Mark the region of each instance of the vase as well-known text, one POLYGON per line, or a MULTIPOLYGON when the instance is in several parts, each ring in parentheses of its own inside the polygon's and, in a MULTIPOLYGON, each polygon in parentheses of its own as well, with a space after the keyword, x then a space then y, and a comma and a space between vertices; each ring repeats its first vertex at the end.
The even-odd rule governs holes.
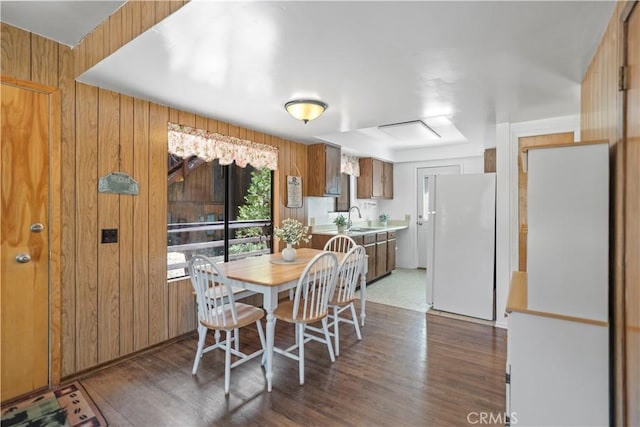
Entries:
POLYGON ((387 227, 387 221, 381 221, 381 226, 383 227, 387 227))
POLYGON ((343 234, 345 231, 345 226, 337 226, 337 230, 339 234, 343 234))
POLYGON ((292 243, 287 243, 287 247, 286 248, 282 250, 282 258, 284 261, 291 262, 295 260, 296 254, 296 249, 292 247, 292 243))

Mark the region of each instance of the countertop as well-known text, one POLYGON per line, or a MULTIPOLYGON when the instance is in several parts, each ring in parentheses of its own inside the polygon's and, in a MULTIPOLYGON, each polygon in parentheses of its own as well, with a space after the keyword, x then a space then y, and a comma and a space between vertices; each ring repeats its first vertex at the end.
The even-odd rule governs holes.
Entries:
MULTIPOLYGON (((377 233, 381 232, 403 230, 409 227, 406 225, 390 225, 386 227, 362 227, 354 226, 353 231, 342 233, 348 236, 358 236, 377 233)), ((311 232, 311 234, 326 235, 339 235, 337 229, 329 230, 315 230, 311 232)))
POLYGON ((545 317, 555 318, 562 320, 591 324, 599 326, 608 326, 608 323, 597 320, 582 318, 556 313, 544 312, 528 308, 528 286, 527 273, 522 271, 515 271, 512 275, 511 283, 507 301, 506 310, 508 314, 515 312, 545 317))

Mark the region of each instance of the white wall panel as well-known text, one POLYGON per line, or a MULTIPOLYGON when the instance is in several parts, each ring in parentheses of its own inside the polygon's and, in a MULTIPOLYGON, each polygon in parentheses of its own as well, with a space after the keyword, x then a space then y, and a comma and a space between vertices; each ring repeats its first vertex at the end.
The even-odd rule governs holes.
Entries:
POLYGON ((529 309, 603 321, 608 321, 608 284, 609 186, 609 148, 606 143, 529 150, 528 158, 528 240, 527 244, 528 288, 529 309))

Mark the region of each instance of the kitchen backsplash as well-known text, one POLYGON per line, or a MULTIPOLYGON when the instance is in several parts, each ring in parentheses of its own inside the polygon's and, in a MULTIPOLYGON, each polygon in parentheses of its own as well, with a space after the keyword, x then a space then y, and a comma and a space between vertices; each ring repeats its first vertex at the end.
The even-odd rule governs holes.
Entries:
MULTIPOLYGON (((305 197, 305 201, 307 221, 308 225, 315 225, 332 224, 334 219, 339 215, 348 216, 348 212, 334 212, 334 199, 329 197, 305 197)), ((369 220, 372 221, 378 219, 378 208, 376 200, 360 199, 353 199, 351 206, 356 206, 361 210, 362 218, 358 218, 357 211, 354 209, 351 214, 351 218, 353 222, 357 222, 369 220)))

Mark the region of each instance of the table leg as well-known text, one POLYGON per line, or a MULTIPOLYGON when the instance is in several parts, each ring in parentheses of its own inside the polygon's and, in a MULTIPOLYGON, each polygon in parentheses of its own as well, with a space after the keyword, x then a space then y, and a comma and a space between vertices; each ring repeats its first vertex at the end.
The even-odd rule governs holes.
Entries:
POLYGON ((360 286, 361 294, 361 325, 364 326, 365 324, 366 312, 365 314, 366 298, 366 271, 365 273, 361 275, 361 282, 360 286))
POLYGON ((277 291, 275 290, 267 292, 264 295, 263 305, 266 312, 266 347, 265 351, 266 357, 266 367, 265 365, 266 372, 267 388, 268 392, 272 392, 273 362, 273 354, 275 330, 275 318, 273 314, 277 304, 277 291))

